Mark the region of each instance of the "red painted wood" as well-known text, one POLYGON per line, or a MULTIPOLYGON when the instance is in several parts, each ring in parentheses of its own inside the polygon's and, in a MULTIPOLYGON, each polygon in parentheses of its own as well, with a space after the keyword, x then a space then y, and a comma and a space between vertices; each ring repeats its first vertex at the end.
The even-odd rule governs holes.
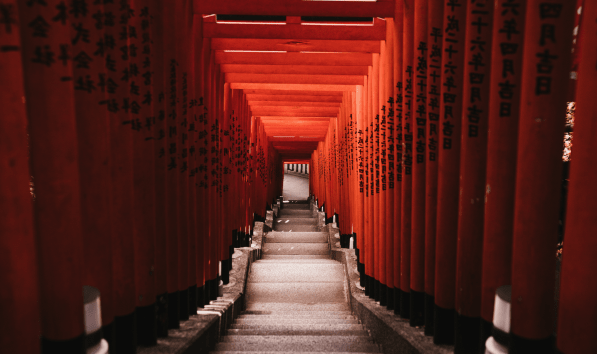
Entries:
POLYGON ((379 41, 373 40, 306 40, 302 39, 290 40, 283 39, 235 38, 212 38, 212 50, 239 50, 262 51, 280 51, 297 52, 301 51, 314 52, 344 52, 348 48, 353 52, 363 52, 368 53, 379 52, 380 48, 379 41))
POLYGON ((227 14, 250 15, 277 15, 300 16, 334 16, 349 17, 353 16, 384 17, 393 16, 394 2, 386 0, 373 2, 374 3, 357 1, 342 3, 343 6, 339 6, 330 2, 309 2, 294 0, 275 1, 271 0, 264 1, 257 4, 253 3, 249 4, 243 1, 235 0, 224 3, 195 1, 194 11, 199 14, 227 14))
POLYGON ((385 23, 374 18, 374 23, 365 25, 342 24, 334 25, 314 23, 292 24, 277 24, 263 23, 259 24, 226 22, 205 22, 203 28, 205 38, 243 38, 276 39, 331 40, 383 40, 385 35, 385 23))
MULTIPOLYGON (((464 77, 464 54, 467 47, 465 40, 465 26, 455 27, 450 21, 454 20, 461 24, 465 23, 467 7, 467 3, 462 2, 460 7, 453 7, 444 1, 443 44, 442 67, 444 71, 442 79, 442 101, 440 105, 440 119, 441 123, 439 140, 438 191, 435 278, 435 304, 443 309, 449 310, 454 308, 455 290, 457 233, 458 227, 458 205, 460 157, 460 134, 464 77), (447 64, 452 70, 445 72, 447 64), (446 94, 449 100, 445 100, 446 94)), ((435 336, 439 333, 446 333, 451 329, 436 327, 435 336)))
MULTIPOLYGON (((114 318, 112 291, 112 248, 110 224, 110 159, 109 112, 98 103, 108 98, 106 90, 89 83, 98 83, 105 74, 104 58, 100 54, 96 54, 98 41, 104 38, 104 30, 90 31, 89 41, 77 40, 72 49, 77 58, 89 57, 95 59, 82 66, 78 60, 73 70, 73 77, 75 84, 75 108, 78 145, 80 183, 81 187, 81 214, 84 255, 84 284, 98 288, 101 294, 102 306, 102 325, 110 325, 114 318)), ((74 17, 73 21, 83 28, 95 28, 95 21, 90 14, 104 11, 102 5, 90 4, 89 10, 74 17)), ((73 31, 73 38, 76 38, 76 31, 73 31)))
POLYGON ((402 171, 401 238, 401 264, 400 268, 401 276, 401 290, 405 293, 410 293, 411 246, 412 224, 412 168, 414 155, 413 138, 413 133, 415 129, 415 124, 414 115, 415 111, 414 106, 416 101, 413 98, 413 86, 415 83, 414 66, 414 0, 407 0, 404 4, 404 14, 403 61, 402 69, 403 77, 403 108, 402 131, 402 143, 403 147, 402 162, 403 166, 402 171))
POLYGON ((556 243, 561 183, 562 149, 566 107, 566 92, 569 75, 571 36, 574 21, 575 3, 570 1, 551 1, 547 7, 543 1, 532 0, 527 2, 526 24, 524 39, 524 47, 522 88, 517 161, 512 268, 512 316, 511 333, 526 339, 545 339, 552 335, 554 276, 555 267, 554 256, 554 247, 556 243), (545 63, 540 60, 545 53, 550 55, 545 63), (547 30, 554 29, 554 33, 547 30))
POLYGON ((83 264, 83 247, 81 233, 80 195, 78 157, 75 114, 72 64, 67 55, 61 55, 61 43, 71 43, 71 25, 67 18, 63 21, 54 19, 59 1, 46 1, 46 6, 36 3, 18 2, 23 56, 23 75, 25 87, 26 106, 29 120, 29 155, 35 195, 34 216, 38 254, 37 261, 39 268, 39 287, 41 311, 41 333, 43 338, 52 341, 72 340, 84 333, 82 288, 83 264))
POLYGON ((286 53, 245 52, 238 52, 216 51, 216 60, 218 64, 237 64, 260 65, 273 65, 334 66, 365 66, 372 65, 371 54, 367 53, 294 53, 290 52, 286 53))
MULTIPOLYGON (((395 137, 395 122, 394 79, 394 63, 395 31, 393 18, 386 18, 387 23, 386 40, 386 47, 384 63, 384 75, 383 79, 384 95, 382 98, 386 107, 385 141, 386 157, 386 169, 385 184, 386 194, 385 219, 386 223, 385 232, 385 241, 384 248, 386 260, 385 261, 386 281, 385 285, 390 289, 394 289, 394 263, 393 259, 394 255, 394 190, 396 183, 396 160, 395 137)), ((388 299, 393 304, 393 300, 388 299)))
POLYGON ((280 83, 299 84, 344 85, 358 85, 363 83, 363 75, 319 75, 307 74, 303 75, 291 74, 265 74, 229 73, 225 75, 227 83, 280 83))
MULTIPOLYGON (((485 199, 485 216, 482 259, 481 318, 490 323, 493 319, 495 292, 498 286, 511 284, 511 273, 513 218, 519 113, 520 104, 524 23, 526 10, 524 6, 519 6, 519 11, 505 11, 511 2, 501 1, 496 8, 503 10, 494 12, 492 63, 491 82, 489 117, 489 130, 487 148, 487 169, 485 199), (512 21, 517 24, 515 33, 499 30, 512 21), (502 52, 500 47, 502 44, 518 48, 515 52, 502 52), (510 91, 506 91, 506 95, 502 99, 501 87, 509 84, 510 91), (512 70, 508 70, 508 65, 512 65, 512 70)), ((517 1, 518 4, 523 5, 523 1, 517 1)))
POLYGON ((586 236, 595 233, 596 227, 595 220, 596 200, 595 189, 589 186, 596 178, 595 146, 596 116, 597 108, 593 93, 597 82, 595 66, 597 59, 596 45, 597 39, 597 3, 586 1, 583 8, 583 19, 580 34, 583 38, 581 56, 579 60, 578 85, 574 130, 574 151, 571 157, 574 162, 571 167, 565 236, 565 248, 563 252, 558 321, 557 346, 561 352, 597 352, 597 346, 588 334, 593 333, 597 325, 595 317, 595 298, 597 294, 597 288, 594 282, 590 281, 597 266, 594 251, 596 249, 595 238, 586 236))
MULTIPOLYGON (((393 80, 394 86, 393 93, 395 104, 395 123, 394 127, 395 135, 396 163, 395 168, 396 180, 394 188, 394 237, 393 261, 394 269, 394 287, 397 291, 401 286, 401 236, 402 226, 401 217, 402 211, 401 207, 402 203, 402 155, 403 151, 402 140, 403 104, 403 48, 404 18, 403 14, 404 10, 404 2, 397 2, 396 5, 394 19, 394 34, 395 42, 393 60, 393 80)), ((399 309, 399 304, 395 304, 395 309, 399 309)))
POLYGON ((148 8, 149 0, 132 0, 130 4, 135 14, 129 21, 130 30, 135 29, 137 36, 130 36, 129 43, 129 48, 136 46, 140 50, 134 57, 131 52, 130 65, 139 67, 139 76, 131 76, 130 81, 130 95, 131 105, 139 105, 139 110, 131 110, 129 117, 130 125, 125 126, 133 129, 133 197, 134 243, 136 306, 141 307, 149 306, 155 303, 156 295, 154 283, 155 277, 155 180, 154 151, 153 140, 145 140, 153 136, 153 109, 152 102, 147 99, 148 94, 153 96, 153 88, 150 82, 146 81, 141 75, 153 72, 150 64, 148 68, 143 63, 151 60, 151 54, 152 46, 148 43, 143 43, 143 36, 151 36, 149 25, 150 15, 148 8))
POLYGON ((414 30, 413 87, 412 114, 411 128, 413 133, 412 162, 413 171, 412 180, 412 228, 411 251, 411 273, 410 286, 413 291, 424 292, 425 288, 425 226, 426 178, 426 147, 427 141, 426 130, 427 108, 427 73, 429 68, 427 60, 428 50, 427 34, 428 12, 428 0, 414 0, 414 30))
MULTIPOLYGON (((462 126, 461 135, 460 189, 456 275, 456 288, 455 307, 460 315, 475 318, 480 317, 483 234, 485 184, 486 180, 487 148, 487 140, 489 113, 490 82, 491 68, 489 64, 491 59, 493 16, 494 1, 479 1, 468 7, 468 18, 475 19, 466 23, 466 44, 464 77, 462 126), (483 49, 478 43, 485 43, 483 49), (477 78, 483 77, 482 82, 477 78)), ((474 346, 478 345, 478 338, 470 338, 467 345, 474 346)))
POLYGON ((443 0, 428 0, 428 24, 427 31, 428 37, 427 41, 428 45, 427 61, 428 65, 427 76, 427 155, 426 176, 425 227, 425 293, 433 298, 435 291, 435 264, 437 220, 437 194, 438 172, 440 119, 441 87, 443 72, 441 68, 443 52, 443 17, 444 7, 443 0))
POLYGON ((0 325, 0 347, 8 352, 30 354, 40 353, 40 307, 36 241, 34 231, 32 198, 29 182, 31 178, 28 160, 27 114, 26 110, 21 47, 20 20, 17 2, 12 0, 0 4, 6 20, 0 28, 0 37, 6 49, 0 57, 0 105, 4 108, 0 124, 0 210, 0 249, 4 250, 0 259, 0 267, 5 270, 0 274, 0 311, 3 319, 0 325))
POLYGON ((156 219, 155 244, 155 290, 157 295, 162 295, 168 293, 167 278, 167 244, 166 195, 167 191, 166 184, 167 159, 166 154, 167 148, 166 101, 166 90, 169 89, 165 81, 168 73, 165 69, 165 61, 163 27, 163 10, 158 0, 153 0, 152 8, 162 14, 161 16, 155 16, 151 24, 151 31, 153 39, 153 57, 152 61, 154 73, 153 78, 153 114, 155 121, 153 128, 154 143, 155 193, 155 215, 156 219))

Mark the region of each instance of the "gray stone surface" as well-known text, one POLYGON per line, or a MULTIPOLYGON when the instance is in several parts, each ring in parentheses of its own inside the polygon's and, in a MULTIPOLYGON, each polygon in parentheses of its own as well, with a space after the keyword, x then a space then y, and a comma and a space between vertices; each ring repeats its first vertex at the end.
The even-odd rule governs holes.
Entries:
POLYGON ((351 311, 349 304, 345 302, 341 303, 325 303, 321 302, 313 303, 298 303, 276 302, 254 302, 246 304, 246 311, 262 311, 285 312, 305 311, 312 312, 342 311, 351 311))
POLYGON ((321 231, 321 229, 318 225, 314 223, 310 224, 294 224, 278 223, 274 223, 273 228, 274 231, 279 231, 292 232, 290 231, 299 232, 317 232, 321 231))
POLYGON ((291 216, 284 217, 280 217, 275 220, 275 224, 303 224, 307 224, 316 225, 317 223, 315 219, 309 218, 301 217, 303 218, 296 218, 291 215, 291 216))
POLYGON ((344 274, 344 270, 341 264, 295 263, 264 263, 258 262, 252 266, 248 281, 254 283, 272 282, 279 283, 285 283, 294 282, 298 283, 319 282, 329 282, 335 280, 341 280, 344 274))
POLYGON ((299 176, 292 174, 285 174, 283 182, 283 194, 284 200, 306 200, 309 196, 309 179, 308 175, 304 176, 299 176))
POLYGON ((287 209, 281 208, 283 209, 280 209, 278 217, 282 218, 284 217, 305 218, 312 218, 313 216, 311 211, 309 210, 291 209, 287 209))
POLYGON ((248 336, 222 336, 222 342, 216 345, 216 350, 241 350, 243 351, 252 350, 287 352, 295 352, 299 351, 304 352, 365 352, 376 353, 380 352, 379 346, 372 341, 367 340, 362 337, 355 337, 357 338, 339 336, 248 336))
POLYGON ((345 300, 344 286, 343 282, 338 282, 334 283, 247 283, 247 303, 260 302, 269 302, 306 304, 323 303, 337 303, 345 300))
POLYGON ((319 243, 328 243, 328 235, 323 232, 271 232, 266 235, 267 242, 278 243, 294 243, 298 242, 319 243))
POLYGON ((329 260, 331 259, 329 254, 321 254, 317 255, 264 255, 262 259, 263 260, 280 260, 295 261, 293 260, 304 261, 311 259, 329 260))
POLYGON ((329 248, 327 244, 321 243, 276 243, 266 242, 263 249, 264 255, 325 255, 329 254, 329 248))

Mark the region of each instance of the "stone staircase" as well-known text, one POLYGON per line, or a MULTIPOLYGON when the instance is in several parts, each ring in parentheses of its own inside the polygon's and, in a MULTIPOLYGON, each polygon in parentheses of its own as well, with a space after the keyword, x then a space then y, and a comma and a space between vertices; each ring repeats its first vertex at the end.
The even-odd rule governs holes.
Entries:
POLYGON ((263 243, 263 259, 252 264, 246 288, 247 308, 235 321, 216 347, 214 353, 279 353, 283 352, 302 353, 382 353, 380 346, 374 342, 369 333, 351 312, 348 300, 347 286, 342 264, 331 259, 328 242, 328 233, 321 231, 307 203, 285 203, 274 222, 273 230, 265 235, 263 243))

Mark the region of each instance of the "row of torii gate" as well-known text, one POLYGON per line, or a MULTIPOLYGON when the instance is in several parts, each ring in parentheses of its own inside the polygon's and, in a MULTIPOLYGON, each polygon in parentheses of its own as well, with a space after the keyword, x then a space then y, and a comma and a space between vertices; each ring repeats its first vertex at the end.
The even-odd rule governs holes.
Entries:
POLYGON ((597 214, 596 108, 593 96, 597 83, 597 2, 587 0, 490 0, 318 1, 276 0, 244 1, 76 0, 0 0, 0 267, 0 349, 13 353, 83 353, 85 349, 82 285, 92 285, 101 291, 103 333, 113 353, 133 353, 137 345, 152 345, 216 296, 219 280, 227 282, 233 248, 248 245, 253 228, 282 190, 283 163, 310 163, 310 191, 329 218, 337 213, 341 234, 355 234, 362 283, 370 295, 415 326, 423 325, 436 344, 455 344, 455 353, 476 353, 490 333, 496 287, 512 284, 511 353, 548 353, 556 348, 564 353, 596 353, 597 345, 590 335, 597 330, 597 254, 597 214), (557 324, 555 320, 554 299, 564 126, 567 100, 577 102, 557 324), (571 82, 572 57, 577 67, 571 82))

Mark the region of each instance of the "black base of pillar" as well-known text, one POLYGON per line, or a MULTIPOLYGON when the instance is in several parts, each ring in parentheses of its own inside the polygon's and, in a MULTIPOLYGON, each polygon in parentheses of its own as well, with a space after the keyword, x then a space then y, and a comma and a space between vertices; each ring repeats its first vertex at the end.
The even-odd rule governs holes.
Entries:
POLYGON ((366 277, 367 277, 364 271, 364 264, 360 263, 358 265, 360 269, 359 268, 360 280, 360 286, 364 288, 366 285, 366 277))
POLYGON ((204 306, 207 305, 209 305, 211 300, 210 298, 211 294, 211 290, 212 282, 206 279, 204 287, 203 302, 204 306))
POLYGON ((530 354, 540 353, 543 354, 553 354, 555 350, 554 339, 553 335, 547 338, 535 340, 533 339, 528 339, 520 337, 511 333, 510 336, 510 349, 509 353, 514 354, 523 354, 521 353, 530 354))
POLYGON ((364 279, 364 283, 363 287, 365 288, 365 295, 371 297, 371 291, 370 278, 368 275, 364 274, 363 275, 362 279, 364 279))
POLYGON ((427 336, 433 336, 434 330, 434 296, 425 293, 425 303, 424 307, 425 313, 425 327, 424 334, 427 336))
POLYGON ((380 305, 385 307, 386 305, 387 307, 388 300, 388 296, 387 298, 388 293, 388 289, 387 285, 380 283, 379 290, 380 294, 379 299, 380 297, 380 305))
POLYGON ((137 345, 145 346, 149 346, 156 345, 157 341, 156 304, 155 303, 150 305, 136 308, 136 315, 137 337, 137 345))
MULTIPOLYGON (((461 315, 457 313, 456 315, 455 328, 455 337, 454 354, 477 354, 479 349, 480 317, 470 317, 461 315)), ((524 353, 529 353, 528 351, 524 353)))
POLYGON ((189 287, 189 307, 188 312, 189 316, 198 314, 197 313, 197 285, 193 285, 189 287))
POLYGON ((375 298, 375 279, 371 276, 369 276, 368 279, 369 283, 368 286, 370 289, 369 297, 374 300, 375 298))
POLYGON ((405 319, 409 319, 410 317, 410 293, 406 292, 401 289, 400 292, 401 292, 400 299, 400 316, 405 319))
POLYGON ((168 306, 167 304, 168 312, 168 329, 176 329, 180 328, 179 317, 179 292, 177 291, 172 293, 168 293, 168 306))
POLYGON ((198 286, 196 292, 197 290, 196 296, 197 300, 197 307, 199 308, 203 308, 205 304, 204 301, 204 294, 205 288, 204 286, 200 286, 199 288, 198 286))
POLYGON ((156 299, 157 313, 157 335, 160 339, 168 336, 168 295, 166 292, 165 294, 157 295, 156 299))
POLYGON ((229 276, 230 268, 229 270, 230 264, 229 259, 225 259, 227 260, 222 260, 222 280, 224 285, 229 284, 229 276))
MULTIPOLYGON (((123 354, 136 353, 137 339, 136 317, 136 313, 134 310, 131 314, 123 316, 116 316, 114 321, 116 334, 115 337, 115 347, 109 351, 112 353, 123 354)), ((60 353, 69 353, 67 350, 60 353)))
POLYGON ((233 230, 232 233, 232 243, 231 247, 234 248, 238 248, 238 232, 235 230, 233 230))
POLYGON ((485 320, 486 319, 481 318, 479 334, 479 350, 484 353, 485 348, 485 344, 487 340, 491 335, 491 332, 493 327, 493 323, 485 320))
MULTIPOLYGON (((388 310, 394 310, 394 305, 395 297, 394 293, 395 289, 392 287, 387 286, 386 296, 387 298, 387 304, 386 306, 388 310)), ((390 280, 387 281, 390 282, 390 280)))
POLYGON ((445 344, 450 345, 454 344, 455 322, 455 309, 445 309, 438 306, 434 304, 434 337, 433 342, 440 345, 445 344))
POLYGON ((179 318, 182 322, 189 319, 189 294, 188 289, 184 289, 179 291, 179 318))
POLYGON ((217 300, 218 295, 219 277, 219 275, 217 278, 210 281, 211 282, 210 287, 210 300, 217 300))
POLYGON ((46 354, 65 353, 82 354, 86 354, 85 341, 85 334, 69 340, 61 341, 56 341, 47 339, 42 337, 41 340, 41 353, 46 354))
POLYGON ((421 292, 415 291, 411 289, 410 292, 410 319, 409 323, 411 327, 419 326, 423 326, 425 323, 425 293, 421 292))
POLYGON ((394 291, 394 314, 396 315, 400 315, 401 294, 401 290, 399 288, 395 288, 394 291))
POLYGON ((375 279, 374 288, 375 294, 374 298, 376 302, 380 302, 381 286, 381 284, 379 280, 375 279))
POLYGON ((102 326, 102 334, 104 339, 108 342, 108 346, 111 347, 114 345, 115 341, 115 329, 114 322, 102 326))

